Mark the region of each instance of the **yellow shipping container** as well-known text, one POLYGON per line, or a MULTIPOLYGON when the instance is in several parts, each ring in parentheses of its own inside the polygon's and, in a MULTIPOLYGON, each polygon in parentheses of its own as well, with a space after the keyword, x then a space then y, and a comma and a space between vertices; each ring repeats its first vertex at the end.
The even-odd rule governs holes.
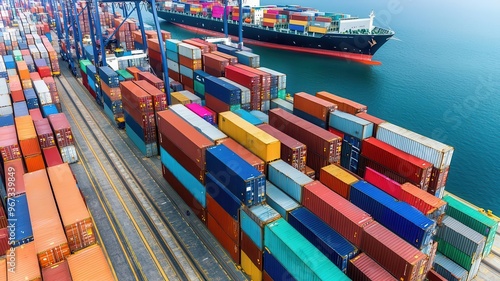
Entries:
POLYGON ((311 32, 325 34, 327 32, 327 28, 325 27, 319 27, 313 26, 309 26, 308 29, 309 32, 311 32))
POLYGON ((321 182, 328 187, 340 195, 347 199, 349 198, 350 189, 351 185, 360 180, 358 178, 345 169, 339 166, 335 165, 329 165, 321 169, 319 177, 321 182))
POLYGON ((190 102, 192 101, 181 93, 179 92, 172 92, 171 95, 171 101, 172 105, 177 104, 182 104, 184 105, 192 103, 190 102))
POLYGON ((308 22, 307 21, 295 20, 292 19, 288 21, 290 22, 288 23, 296 25, 307 26, 308 24, 308 22))
POLYGON ((228 111, 219 114, 218 121, 219 129, 245 147, 265 162, 269 162, 280 158, 280 148, 281 144, 278 140, 267 133, 248 122, 232 112, 228 111))
POLYGON ((277 19, 275 19, 263 18, 263 22, 270 23, 276 23, 277 21, 277 19))
POLYGON ((242 268, 245 272, 245 273, 249 275, 251 280, 253 281, 262 280, 262 271, 255 265, 253 263, 243 250, 242 252, 241 250, 241 264, 242 268))

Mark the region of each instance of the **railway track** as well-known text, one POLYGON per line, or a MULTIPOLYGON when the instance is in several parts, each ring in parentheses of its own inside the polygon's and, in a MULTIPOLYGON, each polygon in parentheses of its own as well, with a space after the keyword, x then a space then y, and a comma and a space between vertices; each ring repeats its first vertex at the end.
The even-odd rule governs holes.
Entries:
MULTIPOLYGON (((86 106, 81 106, 93 100, 80 83, 69 83, 66 77, 72 75, 67 71, 62 71, 62 75, 57 79, 63 94, 61 98, 63 104, 82 119, 84 124, 78 125, 88 127, 92 138, 97 139, 99 150, 106 152, 102 155, 109 163, 113 163, 110 168, 119 176, 119 180, 125 188, 130 198, 146 222, 147 226, 169 263, 177 278, 181 280, 241 280, 246 278, 238 268, 230 260, 226 254, 207 230, 205 226, 184 211, 186 208, 179 197, 163 178, 160 167, 158 162, 148 158, 144 159, 141 154, 123 132, 115 128, 115 132, 121 136, 125 146, 136 155, 122 153, 117 149, 115 140, 110 139, 102 127, 103 117, 111 128, 111 121, 100 111, 91 113, 86 106), (165 214, 164 208, 166 203, 170 203, 181 220, 192 232, 193 237, 187 239, 186 230, 179 234, 177 228, 179 222, 171 223, 168 217, 173 214, 165 214), (137 162, 143 167, 147 174, 141 174, 140 178, 130 163, 130 157, 134 157, 137 162), (160 199, 151 192, 151 187, 149 183, 153 182, 162 192, 167 200, 160 199), (169 242, 157 227, 158 221, 169 234, 169 242), (153 219, 147 209, 152 209, 156 215, 153 219), (214 261, 220 265, 214 268, 214 261), (207 269, 209 264, 212 269, 207 269), (182 258, 179 262, 179 254, 182 258)), ((132 271, 141 273, 142 269, 137 267, 137 259, 129 262, 132 271)), ((127 245, 123 250, 125 255, 133 257, 132 248, 136 245, 127 245)), ((112 214, 111 206, 105 203, 107 212, 112 214)), ((111 216, 114 225, 119 225, 115 217, 111 216)), ((120 239, 126 239, 122 233, 116 236, 120 239)), ((157 264, 157 270, 162 271, 161 266, 157 264)), ((144 273, 136 276, 144 277, 144 273)), ((137 280, 147 280, 139 278, 137 280)))

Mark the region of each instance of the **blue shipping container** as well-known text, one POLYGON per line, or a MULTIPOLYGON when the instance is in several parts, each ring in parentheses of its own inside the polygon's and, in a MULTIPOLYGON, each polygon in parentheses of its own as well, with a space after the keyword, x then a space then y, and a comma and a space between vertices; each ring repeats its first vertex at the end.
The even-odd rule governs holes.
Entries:
POLYGON ((178 44, 182 42, 181 41, 176 39, 167 39, 166 42, 166 49, 175 53, 178 53, 178 44))
POLYGON ((103 82, 111 88, 114 88, 119 87, 119 76, 111 67, 107 66, 101 66, 103 67, 99 67, 98 72, 99 72, 99 76, 103 82))
POLYGON ((324 129, 328 129, 328 125, 326 121, 327 120, 322 120, 311 115, 298 109, 294 108, 293 109, 293 114, 311 123, 324 129))
POLYGON ((263 123, 269 123, 269 116, 265 113, 261 111, 257 110, 253 110, 249 113, 256 117, 263 123))
POLYGON ((28 109, 32 109, 39 108, 39 104, 37 96, 33 88, 23 90, 28 109))
POLYGON ((357 174, 359 166, 359 158, 361 147, 361 140, 347 134, 344 134, 344 136, 341 148, 341 166, 351 171, 357 174))
POLYGON ((197 81, 202 83, 204 86, 205 82, 205 78, 212 76, 212 75, 209 74, 202 70, 195 70, 193 79, 197 81))
POLYGON ((304 32, 305 30, 305 26, 292 24, 289 24, 289 29, 295 31, 304 32))
POLYGON ((223 185, 212 175, 210 173, 206 173, 205 181, 206 191, 227 213, 231 215, 232 218, 239 221, 239 210, 243 203, 223 185))
POLYGON ((179 70, 180 74, 181 74, 189 78, 193 79, 193 70, 187 67, 186 66, 180 65, 179 70))
POLYGON ((206 150, 206 170, 210 173, 222 184, 226 187, 247 206, 251 206, 265 201, 265 186, 266 180, 265 176, 227 147, 222 145, 217 145, 206 150))
POLYGON ((179 62, 178 55, 178 53, 170 50, 167 50, 166 54, 166 58, 173 61, 177 63, 179 62))
MULTIPOLYGON (((14 236, 11 245, 17 246, 33 241, 33 235, 26 195, 24 194, 14 197, 8 198, 6 203, 7 213, 9 224, 8 228, 9 232, 14 231, 14 236), (12 207, 12 211, 8 210, 12 207)), ((12 238, 12 233, 8 235, 12 238)))
POLYGON ((278 160, 273 162, 268 165, 268 173, 269 181, 276 185, 279 188, 295 200, 300 203, 302 202, 302 192, 303 186, 309 183, 313 182, 313 180, 287 163, 282 160, 278 160))
POLYGON ((179 181, 194 197, 205 209, 206 203, 205 188, 202 184, 174 159, 164 148, 160 146, 160 151, 161 161, 164 166, 176 176, 179 181))
POLYGON ((240 209, 240 222, 241 228, 261 251, 264 246, 263 240, 264 234, 264 226, 269 223, 280 218, 282 216, 270 206, 266 204, 258 205, 248 208, 244 207, 240 209))
POLYGON ((288 221, 291 225, 319 250, 342 271, 346 273, 348 261, 358 254, 359 250, 355 247, 342 236, 319 218, 304 207, 301 207, 289 213, 288 221))
POLYGON ((334 111, 330 113, 329 122, 329 126, 340 131, 350 135, 359 139, 364 139, 372 136, 373 132, 373 123, 364 119, 358 117, 354 115, 340 111, 334 111))
POLYGON ((113 113, 114 114, 118 114, 123 113, 122 100, 111 101, 111 99, 105 94, 102 95, 104 102, 113 113))
POLYGON ((266 250, 264 250, 263 259, 263 270, 274 280, 281 280, 294 281, 296 280, 283 266, 273 255, 266 250))
POLYGON ((13 106, 14 116, 17 117, 29 115, 29 113, 27 105, 25 101, 20 101, 22 102, 17 102, 13 103, 13 106))
POLYGON ((241 90, 235 86, 229 83, 225 82, 221 80, 216 77, 211 76, 209 77, 205 77, 205 92, 215 97, 221 101, 229 105, 235 105, 240 104, 241 100, 241 90))
POLYGON ((141 138, 140 139, 131 127, 126 123, 125 126, 126 131, 127 135, 138 148, 146 157, 151 157, 153 156, 158 155, 157 141, 146 144, 141 138))
POLYGON ((250 123, 255 126, 257 126, 263 124, 263 122, 258 118, 254 116, 254 115, 247 111, 242 109, 240 109, 238 110, 232 111, 246 121, 250 123))
POLYGON ((428 218, 415 208, 405 202, 397 201, 391 196, 374 186, 365 181, 359 181, 352 185, 350 193, 350 201, 354 204, 368 213, 377 221, 415 247, 421 249, 430 243, 435 227, 435 222, 428 218))
POLYGON ((288 221, 288 213, 293 210, 300 207, 298 203, 277 187, 268 181, 266 184, 266 203, 274 209, 284 218, 288 221))
POLYGON ((13 114, 10 114, 6 115, 0 115, 0 127, 8 126, 13 125, 14 125, 14 118, 13 114))
POLYGON ((41 112, 44 118, 46 118, 50 115, 59 113, 57 108, 56 105, 52 104, 48 104, 41 107, 41 112))
POLYGON ((13 55, 4 55, 3 58, 5 66, 8 69, 16 69, 16 64, 13 55))
POLYGON ((236 56, 236 52, 240 51, 239 50, 239 49, 226 45, 222 44, 217 44, 217 51, 231 55, 236 56))

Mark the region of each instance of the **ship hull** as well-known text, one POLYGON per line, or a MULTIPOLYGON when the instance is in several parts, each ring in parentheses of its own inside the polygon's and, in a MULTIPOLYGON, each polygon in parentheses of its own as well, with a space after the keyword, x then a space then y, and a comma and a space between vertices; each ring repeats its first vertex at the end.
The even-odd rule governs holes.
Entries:
MULTIPOLYGON (((243 29, 244 42, 255 45, 287 50, 341 58, 373 64, 379 64, 371 59, 375 52, 394 34, 372 35, 330 34, 319 36, 302 35, 302 34, 279 32, 272 29, 267 29, 244 24, 243 29)), ((206 35, 219 36, 223 34, 224 30, 224 25, 222 20, 193 16, 182 13, 163 11, 158 11, 158 16, 166 21, 192 31, 206 35)), ((237 23, 228 22, 228 35, 237 36, 239 27, 237 23)))

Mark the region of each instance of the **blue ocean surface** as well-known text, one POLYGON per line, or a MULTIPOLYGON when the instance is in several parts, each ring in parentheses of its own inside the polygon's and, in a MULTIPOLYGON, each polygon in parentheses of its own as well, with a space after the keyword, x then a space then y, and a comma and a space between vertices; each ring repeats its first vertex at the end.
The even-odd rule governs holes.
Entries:
MULTIPOLYGON (((376 16, 374 25, 391 28, 396 32, 395 39, 388 42, 375 54, 374 59, 383 63, 378 66, 370 66, 344 60, 250 46, 261 58, 261 65, 287 74, 287 88, 289 93, 304 91, 312 94, 324 90, 334 93, 367 105, 369 113, 408 129, 450 145, 455 148, 446 189, 480 207, 491 210, 500 216, 500 125, 500 21, 498 17, 500 2, 495 0, 466 1, 396 0, 352 0, 348 1, 262 0, 260 4, 295 4, 314 7, 322 11, 339 12, 366 18, 373 9, 376 16)), ((161 28, 171 32, 174 38, 182 39, 201 36, 162 22, 161 28)), ((146 23, 153 24, 152 16, 144 12, 146 23)))

